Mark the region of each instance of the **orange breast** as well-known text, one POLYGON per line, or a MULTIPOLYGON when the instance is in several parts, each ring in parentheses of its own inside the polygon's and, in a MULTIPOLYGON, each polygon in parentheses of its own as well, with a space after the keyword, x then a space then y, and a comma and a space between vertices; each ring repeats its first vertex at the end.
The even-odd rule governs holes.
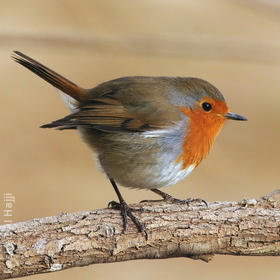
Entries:
POLYGON ((201 110, 190 110, 184 106, 181 111, 188 116, 190 120, 190 124, 184 141, 183 148, 183 153, 178 159, 179 161, 183 160, 183 168, 187 168, 189 166, 193 164, 196 166, 208 155, 216 137, 221 129, 226 119, 216 114, 208 114, 201 110))

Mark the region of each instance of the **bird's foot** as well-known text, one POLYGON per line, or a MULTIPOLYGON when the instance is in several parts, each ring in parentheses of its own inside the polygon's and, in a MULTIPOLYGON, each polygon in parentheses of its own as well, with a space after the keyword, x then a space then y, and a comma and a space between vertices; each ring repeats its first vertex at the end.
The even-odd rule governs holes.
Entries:
POLYGON ((128 225, 128 216, 136 226, 139 232, 143 232, 145 235, 147 241, 148 237, 148 236, 145 225, 144 225, 139 221, 137 217, 135 217, 132 213, 132 211, 139 211, 139 209, 134 209, 128 206, 128 204, 124 201, 120 202, 113 201, 109 202, 108 207, 109 207, 116 210, 120 210, 123 221, 123 231, 124 233, 127 229, 128 225))
POLYGON ((208 205, 206 201, 200 198, 194 198, 182 199, 184 200, 173 198, 172 196, 169 198, 165 200, 168 202, 182 204, 187 204, 188 206, 192 203, 196 203, 203 204, 207 207, 208 207, 208 205))
POLYGON ((208 206, 208 205, 206 201, 200 198, 196 198, 180 199, 175 198, 168 194, 157 189, 150 189, 154 192, 159 195, 164 199, 162 200, 144 200, 140 202, 154 202, 163 201, 171 203, 184 204, 190 205, 190 204, 194 202, 197 203, 204 204, 207 208, 208 206))

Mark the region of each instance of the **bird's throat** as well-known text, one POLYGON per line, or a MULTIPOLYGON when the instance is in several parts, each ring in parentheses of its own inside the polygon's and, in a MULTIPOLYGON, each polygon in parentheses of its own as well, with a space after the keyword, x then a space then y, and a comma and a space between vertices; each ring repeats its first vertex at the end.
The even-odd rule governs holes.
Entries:
POLYGON ((212 117, 202 112, 189 110, 186 107, 182 108, 183 113, 187 115, 190 121, 189 127, 183 145, 183 153, 178 159, 179 161, 183 161, 183 168, 187 168, 191 165, 197 166, 209 153, 214 142, 216 137, 220 131, 225 121, 224 119, 217 117, 212 117))

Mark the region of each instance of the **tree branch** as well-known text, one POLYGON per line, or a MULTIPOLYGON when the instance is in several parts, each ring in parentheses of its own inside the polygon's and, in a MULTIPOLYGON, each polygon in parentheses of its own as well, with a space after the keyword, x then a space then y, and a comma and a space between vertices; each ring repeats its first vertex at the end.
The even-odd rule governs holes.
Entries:
POLYGON ((138 233, 134 225, 129 220, 129 226, 126 232, 122 234, 122 221, 118 211, 110 209, 104 209, 87 212, 80 212, 69 214, 64 213, 58 216, 35 219, 24 222, 0 226, 0 279, 5 279, 61 270, 67 268, 99 263, 105 263, 141 259, 154 259, 178 257, 187 257, 209 261, 214 254, 244 255, 251 256, 273 256, 280 255, 280 190, 277 190, 260 199, 251 199, 240 202, 216 202, 210 203, 208 208, 202 205, 192 204, 188 207, 187 205, 169 204, 162 202, 155 203, 147 202, 133 205, 134 208, 138 209, 135 213, 146 226, 148 233, 148 241, 143 234, 138 233))

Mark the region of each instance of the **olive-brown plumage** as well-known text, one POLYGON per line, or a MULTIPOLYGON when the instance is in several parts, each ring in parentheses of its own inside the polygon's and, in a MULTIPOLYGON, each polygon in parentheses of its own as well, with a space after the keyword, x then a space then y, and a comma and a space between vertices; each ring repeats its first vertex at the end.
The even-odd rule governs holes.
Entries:
MULTIPOLYGON (((171 199, 168 195, 156 189, 172 185, 185 178, 208 154, 218 133, 227 119, 246 120, 246 118, 230 112, 222 95, 217 88, 206 81, 196 78, 168 77, 152 77, 136 76, 120 78, 103 83, 91 89, 83 89, 38 62, 19 52, 15 52, 14 60, 44 79, 59 89, 72 113, 65 117, 41 126, 45 128, 70 129, 78 129, 83 139, 96 153, 101 166, 111 182, 119 198, 120 203, 112 202, 110 205, 121 210, 126 229, 127 214, 133 221, 139 230, 147 232, 132 213, 122 197, 115 182, 127 187, 150 189, 165 198, 171 199)), ((180 201, 172 198, 176 202, 180 201)))

